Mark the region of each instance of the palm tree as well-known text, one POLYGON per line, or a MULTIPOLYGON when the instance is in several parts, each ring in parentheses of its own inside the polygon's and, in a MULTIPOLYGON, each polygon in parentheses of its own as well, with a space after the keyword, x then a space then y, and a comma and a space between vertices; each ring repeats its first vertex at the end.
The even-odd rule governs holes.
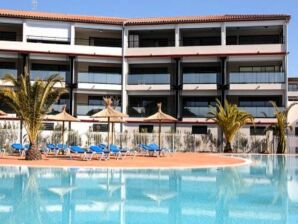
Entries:
POLYGON ((216 103, 216 107, 210 107, 210 111, 208 113, 211 117, 206 120, 211 120, 215 122, 222 130, 225 138, 226 144, 224 150, 224 152, 233 152, 231 143, 233 140, 238 130, 249 122, 253 122, 254 118, 253 117, 250 113, 243 111, 239 110, 236 104, 230 104, 226 99, 223 106, 219 100, 217 98, 216 103))
POLYGON ((270 101, 270 102, 274 109, 274 114, 276 118, 277 122, 278 123, 272 124, 266 128, 266 131, 270 130, 273 131, 274 134, 277 135, 278 139, 277 153, 281 154, 286 152, 286 135, 287 129, 292 129, 292 127, 288 124, 287 119, 288 121, 288 114, 291 108, 297 104, 298 103, 294 103, 289 106, 283 110, 280 110, 280 109, 276 104, 274 101, 270 101))
POLYGON ((32 84, 30 81, 30 76, 25 68, 25 73, 21 75, 16 78, 11 75, 5 75, 3 79, 5 82, 9 82, 13 84, 13 88, 6 87, 0 89, 0 98, 9 106, 14 110, 16 114, 23 122, 28 135, 29 143, 30 143, 29 148, 26 154, 26 160, 39 160, 42 158, 39 150, 36 144, 37 142, 38 133, 42 125, 43 118, 49 110, 52 105, 54 104, 61 94, 66 93, 65 88, 56 88, 54 86, 64 80, 58 76, 58 74, 49 76, 47 79, 43 80, 38 77, 32 84))

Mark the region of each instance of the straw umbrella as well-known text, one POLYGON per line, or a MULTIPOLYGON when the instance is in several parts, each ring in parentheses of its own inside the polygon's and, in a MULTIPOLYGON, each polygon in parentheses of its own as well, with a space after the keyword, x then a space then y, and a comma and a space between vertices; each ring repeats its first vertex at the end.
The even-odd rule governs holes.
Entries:
POLYGON ((73 122, 78 121, 80 120, 74 117, 68 113, 66 111, 66 106, 64 106, 61 112, 55 115, 48 115, 46 118, 50 120, 58 121, 62 121, 62 144, 64 144, 64 127, 65 121, 69 122, 73 122))
POLYGON ((159 135, 158 139, 159 143, 158 142, 159 148, 159 154, 161 153, 160 148, 161 150, 161 123, 164 122, 173 122, 177 121, 177 119, 169 115, 164 113, 161 109, 162 105, 162 103, 158 103, 157 105, 158 109, 158 112, 144 119, 144 121, 153 122, 157 122, 159 125, 159 135))
POLYGON ((110 123, 116 120, 116 119, 120 119, 124 117, 127 117, 127 115, 123 113, 116 111, 112 106, 112 102, 111 98, 107 97, 104 97, 103 99, 105 103, 105 109, 104 109, 97 113, 91 116, 93 118, 105 118, 107 119, 108 127, 108 148, 109 150, 110 138, 110 123))

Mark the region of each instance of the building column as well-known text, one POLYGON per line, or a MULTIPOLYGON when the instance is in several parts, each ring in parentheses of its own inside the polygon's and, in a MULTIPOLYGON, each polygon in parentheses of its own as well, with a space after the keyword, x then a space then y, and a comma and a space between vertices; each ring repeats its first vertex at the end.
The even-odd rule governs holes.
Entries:
POLYGON ((128 99, 126 88, 126 84, 129 71, 129 65, 127 60, 126 57, 123 61, 122 68, 123 68, 122 73, 122 112, 126 114, 127 113, 128 99))
POLYGON ((180 45, 180 30, 178 26, 176 26, 175 29, 175 47, 179 47, 180 45))
POLYGON ((70 78, 68 86, 69 88, 69 103, 70 101, 69 113, 72 115, 74 115, 75 108, 74 110, 75 105, 74 98, 74 89, 76 88, 75 75, 76 71, 75 70, 75 58, 74 56, 70 56, 70 78))
POLYGON ((22 42, 27 42, 27 25, 26 20, 24 23, 23 21, 23 25, 22 38, 22 42))
MULTIPOLYGON (((286 53, 283 62, 283 66, 285 77, 285 82, 284 99, 284 106, 287 107, 288 105, 288 57, 286 53)), ((288 53, 288 25, 286 22, 283 26, 283 40, 284 50, 287 54, 288 53)))
POLYGON ((180 120, 182 119, 181 108, 182 105, 181 100, 180 93, 181 95, 182 86, 181 69, 181 58, 174 58, 175 64, 174 62, 175 68, 175 78, 173 86, 173 90, 175 91, 175 115, 178 120, 180 120))
POLYGON ((71 26, 70 39, 70 43, 71 45, 75 45, 75 26, 73 23, 71 26))
POLYGON ((221 45, 224 46, 226 45, 226 27, 225 23, 222 23, 221 28, 221 45))
POLYGON ((227 79, 227 58, 225 57, 221 57, 220 60, 221 67, 220 76, 220 80, 219 89, 221 92, 221 102, 223 105, 226 98, 226 90, 228 90, 229 86, 227 79))

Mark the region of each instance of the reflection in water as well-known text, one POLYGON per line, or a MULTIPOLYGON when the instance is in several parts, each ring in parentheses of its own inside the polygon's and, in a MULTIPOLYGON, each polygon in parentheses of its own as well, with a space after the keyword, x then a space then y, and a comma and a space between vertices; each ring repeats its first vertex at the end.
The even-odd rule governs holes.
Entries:
POLYGON ((292 223, 298 223, 298 190, 298 161, 297 157, 272 156, 251 156, 251 159, 257 161, 248 166, 230 168, 208 169, 162 170, 143 170, 79 169, 64 169, 4 167, 0 167, 0 217, 1 223, 16 224, 85 224, 119 223, 123 224, 146 223, 188 224, 207 223, 213 224, 254 223, 273 223, 277 224, 292 223))

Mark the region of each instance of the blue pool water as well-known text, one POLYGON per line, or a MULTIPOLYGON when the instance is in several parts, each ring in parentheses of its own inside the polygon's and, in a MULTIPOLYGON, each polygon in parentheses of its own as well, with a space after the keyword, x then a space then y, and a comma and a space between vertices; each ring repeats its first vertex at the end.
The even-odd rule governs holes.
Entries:
POLYGON ((244 224, 248 223, 265 224, 298 223, 298 159, 294 156, 285 157, 281 156, 251 156, 253 164, 232 168, 194 169, 176 170, 136 170, 72 168, 68 169, 50 168, 0 167, 0 224, 100 224, 104 223, 135 224, 200 224, 230 224, 237 223, 244 224))

